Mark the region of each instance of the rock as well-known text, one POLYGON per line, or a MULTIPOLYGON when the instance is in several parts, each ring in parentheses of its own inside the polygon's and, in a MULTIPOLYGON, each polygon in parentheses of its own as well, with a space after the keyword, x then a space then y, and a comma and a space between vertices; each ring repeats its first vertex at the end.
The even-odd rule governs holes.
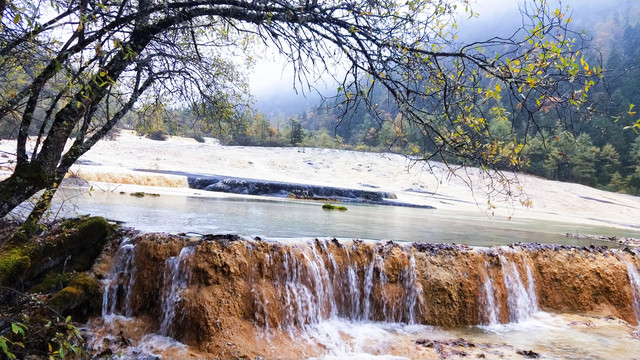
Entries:
POLYGON ((97 313, 100 307, 101 293, 101 285, 99 281, 92 277, 87 273, 79 273, 72 277, 68 285, 52 296, 48 302, 50 306, 60 313, 66 315, 72 315, 75 321, 85 321, 88 315, 97 313))
POLYGON ((7 245, 0 257, 0 285, 15 286, 21 283, 31 287, 39 276, 44 276, 45 272, 60 267, 60 274, 63 266, 68 271, 86 271, 91 267, 100 253, 109 236, 114 230, 113 226, 103 218, 99 217, 92 218, 70 219, 64 221, 48 235, 42 239, 32 240, 20 245, 7 245))
POLYGON ((526 358, 532 358, 536 359, 540 357, 540 354, 537 353, 531 350, 517 350, 516 353, 526 358))

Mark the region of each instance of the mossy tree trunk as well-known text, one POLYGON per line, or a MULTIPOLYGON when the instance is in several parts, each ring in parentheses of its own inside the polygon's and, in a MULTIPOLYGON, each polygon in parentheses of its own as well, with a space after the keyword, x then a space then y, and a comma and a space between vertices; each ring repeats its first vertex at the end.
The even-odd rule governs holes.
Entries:
POLYGON ((68 168, 68 166, 61 165, 47 169, 41 162, 25 162, 18 165, 11 176, 0 183, 0 218, 5 216, 22 203, 30 199, 40 191, 44 189, 44 191, 35 204, 32 210, 24 223, 20 228, 21 236, 12 238, 10 242, 15 242, 21 239, 26 240, 36 233, 39 222, 46 211, 50 206, 54 195, 68 168))
POLYGON ((41 163, 25 163, 17 165, 12 175, 8 178, 0 183, 0 217, 4 217, 19 205, 30 198, 42 189, 50 185, 51 180, 41 163))
POLYGON ((56 178, 50 186, 45 189, 35 204, 29 215, 20 229, 28 237, 32 236, 39 230, 39 223, 45 213, 50 207, 54 196, 63 178, 56 178))
POLYGON ((100 253, 107 240, 109 234, 113 233, 113 228, 104 218, 94 217, 76 220, 68 220, 62 223, 60 228, 50 236, 34 241, 27 239, 18 244, 13 243, 5 244, 0 255, 0 286, 19 287, 32 285, 34 281, 50 270, 64 267, 68 271, 86 271, 91 267, 95 259, 100 253))
POLYGON ((58 226, 37 239, 29 239, 21 244, 4 244, 0 254, 0 334, 12 341, 7 349, 19 358, 26 358, 30 355, 40 358, 46 354, 53 355, 48 345, 53 343, 60 346, 81 345, 82 340, 66 316, 72 316, 75 321, 85 321, 91 316, 99 314, 101 302, 101 283, 90 270, 107 242, 115 234, 114 229, 104 218, 95 217, 69 220, 64 221, 58 226), (13 333, 12 326, 15 322, 24 324, 25 338, 13 333), (62 341, 59 334, 63 335, 62 341))

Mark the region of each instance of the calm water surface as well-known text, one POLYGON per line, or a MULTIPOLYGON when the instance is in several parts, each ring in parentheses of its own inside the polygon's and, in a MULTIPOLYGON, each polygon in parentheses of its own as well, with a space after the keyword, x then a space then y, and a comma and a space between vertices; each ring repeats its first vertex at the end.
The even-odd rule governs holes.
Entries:
POLYGON ((147 196, 139 198, 117 192, 94 191, 89 194, 86 189, 66 188, 61 191, 64 199, 62 213, 69 217, 78 214, 90 214, 124 222, 125 226, 131 226, 142 231, 153 232, 216 234, 229 233, 247 237, 259 236, 270 239, 280 239, 314 237, 354 238, 380 240, 463 243, 479 246, 489 246, 522 242, 559 243, 581 245, 611 245, 613 243, 565 238, 565 233, 638 237, 635 232, 601 227, 529 220, 525 219, 505 220, 488 217, 480 209, 476 212, 461 212, 403 207, 359 204, 344 204, 349 208, 347 212, 323 210, 321 202, 228 195, 213 197, 175 195, 147 196))

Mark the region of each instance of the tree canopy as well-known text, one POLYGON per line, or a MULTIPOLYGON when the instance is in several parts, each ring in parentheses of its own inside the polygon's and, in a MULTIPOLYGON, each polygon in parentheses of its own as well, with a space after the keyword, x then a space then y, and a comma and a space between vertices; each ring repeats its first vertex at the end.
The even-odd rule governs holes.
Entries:
POLYGON ((343 1, 292 0, 83 0, 39 1, 13 0, 0 2, 2 21, 0 39, 0 117, 3 127, 17 138, 14 174, 0 183, 0 217, 44 188, 46 197, 53 193, 72 164, 115 126, 133 108, 158 104, 153 99, 166 98, 222 114, 246 109, 245 85, 229 53, 248 48, 257 41, 275 49, 294 65, 299 84, 328 72, 337 82, 340 114, 347 119, 354 109, 367 109, 375 119, 386 110, 375 95, 383 91, 399 110, 393 132, 405 122, 418 128, 423 137, 422 159, 455 159, 486 169, 519 169, 523 142, 534 128, 538 134, 554 134, 562 130, 570 131, 588 106, 589 95, 598 84, 603 70, 598 63, 581 53, 582 35, 571 30, 568 8, 556 8, 546 1, 534 0, 521 5, 522 27, 510 35, 466 44, 458 41, 456 33, 457 19, 475 15, 467 0, 343 1), (512 124, 515 116, 526 119, 522 141, 506 137, 503 131, 493 131, 489 119, 512 124), (548 123, 538 114, 553 112, 563 121, 548 123))

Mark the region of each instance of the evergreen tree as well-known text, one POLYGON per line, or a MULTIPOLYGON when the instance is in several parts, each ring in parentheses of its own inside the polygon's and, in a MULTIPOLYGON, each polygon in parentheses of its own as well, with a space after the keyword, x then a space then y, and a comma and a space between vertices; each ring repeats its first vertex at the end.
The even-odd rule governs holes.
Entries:
POLYGON ((291 128, 289 136, 289 141, 291 145, 296 146, 303 142, 304 136, 304 134, 301 123, 297 120, 292 118, 293 119, 289 119, 291 128))

